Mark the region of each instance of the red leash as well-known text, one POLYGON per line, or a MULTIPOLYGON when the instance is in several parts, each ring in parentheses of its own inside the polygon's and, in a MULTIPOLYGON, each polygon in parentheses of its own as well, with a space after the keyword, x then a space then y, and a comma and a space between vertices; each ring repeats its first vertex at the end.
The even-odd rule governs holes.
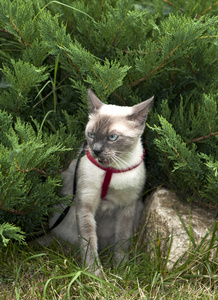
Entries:
POLYGON ((101 198, 102 200, 106 200, 105 196, 106 196, 109 186, 111 179, 113 173, 121 173, 129 171, 136 168, 137 167, 142 163, 144 156, 144 154, 142 154, 141 160, 138 164, 133 166, 126 169, 121 169, 121 170, 110 167, 104 167, 99 164, 91 155, 88 148, 87 148, 86 155, 88 158, 94 165, 103 170, 106 172, 105 175, 104 180, 102 185, 101 198))

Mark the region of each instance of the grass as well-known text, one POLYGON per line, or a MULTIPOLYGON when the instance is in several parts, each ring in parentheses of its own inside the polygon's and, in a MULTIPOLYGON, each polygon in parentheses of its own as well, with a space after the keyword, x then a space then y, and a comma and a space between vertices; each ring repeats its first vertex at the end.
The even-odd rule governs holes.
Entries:
MULTIPOLYGON (((62 245, 55 243, 48 248, 32 245, 20 246, 16 243, 10 243, 7 248, 2 248, 0 255, 0 299, 5 299, 9 300, 18 299, 29 299, 33 300, 46 299, 56 300, 61 299, 173 299, 217 299, 218 291, 218 260, 217 260, 218 248, 217 223, 211 230, 211 238, 208 242, 205 237, 201 243, 190 249, 188 254, 182 264, 177 263, 172 270, 167 270, 165 266, 170 253, 165 254, 161 253, 161 242, 159 238, 157 242, 152 241, 153 248, 150 252, 146 252, 146 245, 140 246, 133 239, 129 262, 115 269, 111 269, 111 256, 105 252, 101 254, 104 269, 102 278, 98 278, 91 274, 84 268, 82 268, 79 253, 69 245, 62 245), (215 255, 212 260, 212 251, 215 255)), ((189 238, 193 239, 193 235, 189 238)))

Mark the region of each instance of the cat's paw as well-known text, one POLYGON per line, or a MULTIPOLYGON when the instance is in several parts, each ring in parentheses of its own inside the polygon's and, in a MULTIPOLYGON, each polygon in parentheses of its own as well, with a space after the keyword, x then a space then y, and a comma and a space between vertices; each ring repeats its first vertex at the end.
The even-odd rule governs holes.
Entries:
POLYGON ((88 270, 89 272, 98 277, 103 277, 103 270, 102 266, 97 265, 93 265, 89 267, 88 270))
POLYGON ((100 269, 96 269, 98 270, 95 270, 94 275, 98 277, 103 277, 102 271, 100 269))

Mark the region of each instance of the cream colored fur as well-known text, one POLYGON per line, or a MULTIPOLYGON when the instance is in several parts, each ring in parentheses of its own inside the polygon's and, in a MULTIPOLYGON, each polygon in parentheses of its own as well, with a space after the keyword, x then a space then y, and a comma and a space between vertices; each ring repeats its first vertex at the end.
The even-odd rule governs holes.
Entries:
MULTIPOLYGON (((77 193, 74 202, 65 218, 57 227, 52 230, 52 235, 67 241, 72 244, 78 244, 81 249, 81 253, 83 261, 97 276, 99 272, 100 261, 97 253, 109 245, 114 245, 114 260, 115 264, 119 263, 128 259, 128 252, 133 229, 137 228, 143 207, 140 197, 142 192, 146 177, 146 170, 143 162, 137 167, 127 172, 113 174, 105 201, 100 198, 105 171, 94 165, 86 156, 81 157, 77 177, 77 193)), ((120 157, 111 161, 110 166, 115 168, 124 169, 138 164, 141 160, 143 149, 141 142, 141 136, 143 132, 148 111, 152 99, 147 100, 144 105, 140 104, 132 107, 122 107, 111 105, 104 105, 95 95, 91 90, 89 90, 90 104, 91 102, 90 119, 86 128, 86 136, 91 155, 98 159, 117 155, 120 157), (94 140, 90 139, 88 133, 94 129, 100 118, 102 124, 102 128, 97 128, 93 135, 102 134, 101 131, 116 133, 128 145, 125 151, 118 151, 116 147, 123 147, 122 142, 109 142, 105 140, 105 144, 99 139, 94 140), (93 151, 96 143, 102 143, 103 150, 98 158, 93 151), (104 117, 107 121, 104 128, 104 117), (125 138, 126 134, 128 138, 126 142, 125 138)), ((76 160, 73 160, 68 168, 63 174, 63 194, 72 196, 74 172, 76 160)), ((49 222, 50 228, 58 217, 59 213, 54 213, 49 222)))

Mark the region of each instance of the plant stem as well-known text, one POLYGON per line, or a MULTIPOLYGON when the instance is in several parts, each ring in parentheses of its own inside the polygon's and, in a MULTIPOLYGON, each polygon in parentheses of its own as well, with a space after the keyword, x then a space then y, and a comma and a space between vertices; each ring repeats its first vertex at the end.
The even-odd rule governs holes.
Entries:
POLYGON ((153 70, 148 74, 144 77, 130 84, 130 87, 132 87, 139 84, 140 83, 144 81, 150 76, 152 75, 161 68, 170 57, 183 43, 182 41, 181 43, 174 48, 169 54, 156 69, 153 70))
POLYGON ((212 136, 214 136, 218 135, 218 132, 213 132, 215 133, 211 133, 205 136, 200 137, 186 142, 184 143, 188 144, 201 141, 209 138, 212 136))

